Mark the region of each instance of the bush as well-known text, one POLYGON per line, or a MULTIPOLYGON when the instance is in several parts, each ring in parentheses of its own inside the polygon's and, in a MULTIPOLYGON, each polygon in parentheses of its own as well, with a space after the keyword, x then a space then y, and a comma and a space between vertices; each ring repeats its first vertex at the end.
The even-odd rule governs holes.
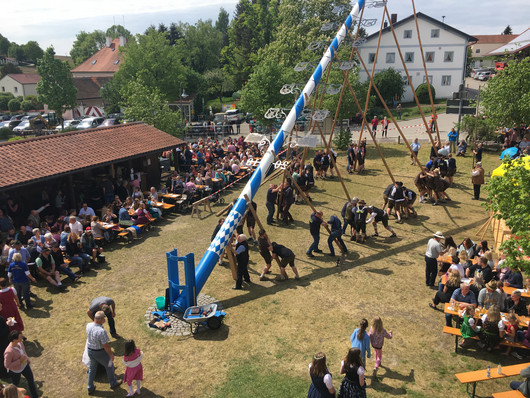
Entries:
POLYGON ((16 99, 11 99, 8 103, 8 108, 10 112, 16 112, 20 110, 20 106, 21 106, 20 102, 16 99))
POLYGON ((44 108, 43 104, 42 103, 38 101, 38 96, 36 95, 27 95, 25 98, 26 101, 30 101, 32 104, 32 108, 30 109, 39 110, 40 110, 44 108))
POLYGON ((30 110, 35 109, 32 102, 27 100, 23 100, 25 101, 22 101, 21 106, 22 111, 26 112, 30 110))
POLYGON ((233 93, 232 96, 232 100, 239 100, 241 97, 241 95, 239 91, 237 91, 233 93))
POLYGON ((337 148, 343 150, 347 149, 351 142, 351 133, 348 129, 344 130, 346 129, 341 128, 335 139, 333 141, 336 147, 337 148))
POLYGON ((14 95, 11 93, 4 92, 0 93, 0 110, 7 110, 8 108, 8 102, 13 99, 14 99, 14 95))
MULTIPOLYGON (((424 83, 419 85, 416 89, 416 94, 420 103, 426 104, 430 104, 430 100, 428 88, 426 83, 424 83)), ((431 85, 430 84, 433 102, 435 101, 436 97, 435 88, 431 85)))
POLYGON ((64 129, 59 132, 64 133, 73 131, 77 131, 77 128, 75 127, 68 127, 64 129))
POLYGON ((25 137, 18 136, 14 136, 10 138, 9 137, 8 141, 12 141, 23 140, 24 138, 25 137))
POLYGON ((5 140, 11 137, 12 133, 11 129, 7 128, 9 127, 3 127, 5 128, 0 128, 0 138, 1 140, 5 140))

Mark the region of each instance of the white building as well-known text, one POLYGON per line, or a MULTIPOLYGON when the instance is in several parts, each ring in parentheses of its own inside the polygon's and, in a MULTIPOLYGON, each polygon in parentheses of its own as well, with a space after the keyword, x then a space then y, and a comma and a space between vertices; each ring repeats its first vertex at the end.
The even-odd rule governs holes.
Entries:
MULTIPOLYGON (((452 98, 452 94, 457 91, 463 79, 465 71, 468 43, 477 39, 422 13, 417 13, 420 35, 430 82, 436 90, 436 98, 452 98)), ((417 34, 414 16, 412 15, 404 19, 393 23, 394 30, 408 71, 415 89, 426 80, 417 34)), ((401 74, 405 83, 405 91, 401 102, 414 102, 414 97, 405 72, 390 26, 383 29, 380 46, 375 69, 376 73, 392 67, 401 74)), ((372 69, 376 53, 379 31, 367 37, 366 42, 359 47, 359 52, 369 71, 372 69)), ((369 79, 361 66, 360 76, 363 81, 369 79)))
POLYGON ((40 75, 36 74, 9 74, 0 79, 0 92, 10 92, 16 97, 20 96, 25 97, 29 95, 37 95, 36 87, 38 83, 41 79, 40 75))

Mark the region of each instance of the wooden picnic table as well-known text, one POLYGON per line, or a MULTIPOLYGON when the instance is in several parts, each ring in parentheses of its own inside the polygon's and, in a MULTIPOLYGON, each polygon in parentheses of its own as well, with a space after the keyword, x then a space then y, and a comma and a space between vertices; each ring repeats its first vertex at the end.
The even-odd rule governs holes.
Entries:
POLYGON ((475 397, 476 386, 477 382, 483 381, 503 378, 515 376, 520 375, 520 372, 527 367, 530 366, 530 363, 523 363, 521 364, 506 366, 502 367, 502 371, 499 375, 497 372, 497 368, 493 366, 490 370, 490 377, 487 376, 487 369, 455 374, 456 378, 463 384, 467 384, 466 391, 470 397, 475 397), (468 390, 469 384, 473 384, 473 390, 471 395, 468 390))
POLYGON ((183 196, 180 194, 166 193, 168 194, 161 195, 161 197, 166 199, 173 200, 177 200, 181 198, 183 196))
POLYGON ((160 208, 163 210, 170 210, 174 208, 175 208, 175 206, 174 204, 170 204, 162 202, 153 202, 153 205, 158 208, 160 208))
MULTIPOLYGON (((444 303, 444 313, 453 315, 457 316, 461 318, 461 313, 455 309, 450 309, 451 303, 444 303)), ((530 317, 526 316, 518 316, 519 322, 519 328, 528 328, 530 320, 530 317)), ((476 309, 474 318, 478 320, 480 318, 488 311, 484 309, 478 308, 476 309)), ((506 316, 509 314, 505 313, 501 313, 502 318, 504 323, 507 324, 506 316)))
POLYGON ((521 292, 521 296, 524 297, 530 298, 530 293, 528 289, 521 289, 513 287, 505 287, 507 286, 503 287, 504 292, 505 292, 509 295, 511 295, 515 290, 519 290, 521 292))

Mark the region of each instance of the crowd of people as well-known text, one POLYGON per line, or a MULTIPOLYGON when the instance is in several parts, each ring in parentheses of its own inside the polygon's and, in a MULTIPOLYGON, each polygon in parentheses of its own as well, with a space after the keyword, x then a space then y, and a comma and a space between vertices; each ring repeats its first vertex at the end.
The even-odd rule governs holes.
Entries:
MULTIPOLYGON (((425 255, 426 271, 426 285, 437 290, 429 306, 437 310, 439 304, 450 303, 452 308, 459 312, 460 318, 446 311, 446 326, 452 327, 454 318, 461 325, 462 339, 459 346, 466 347, 472 343, 472 337, 480 336, 479 347, 490 351, 501 348, 499 345, 503 338, 510 342, 519 341, 530 348, 530 332, 519 330, 519 317, 528 315, 530 309, 522 295, 521 289, 525 286, 530 287, 530 277, 523 284, 523 277, 519 269, 504 266, 505 256, 501 253, 496 263, 486 240, 477 244, 467 237, 458 246, 450 236, 445 236, 438 230, 429 241, 425 255), (437 275, 441 277, 436 288, 434 283, 437 275), (509 295, 504 289, 511 288, 509 295), (504 320, 501 313, 506 313, 504 320)), ((510 354, 522 360, 521 353, 517 350, 512 351, 509 346, 504 355, 510 354)))

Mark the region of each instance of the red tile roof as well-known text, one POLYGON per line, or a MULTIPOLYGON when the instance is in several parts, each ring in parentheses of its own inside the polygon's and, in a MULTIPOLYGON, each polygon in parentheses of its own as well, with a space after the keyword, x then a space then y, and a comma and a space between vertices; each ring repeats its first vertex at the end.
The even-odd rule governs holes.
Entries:
POLYGON ((7 75, 16 81, 21 84, 36 84, 41 80, 41 76, 40 75, 35 73, 36 74, 9 74, 7 75))
POLYGON ((71 71, 73 73, 102 72, 116 72, 119 68, 119 62, 121 58, 119 52, 120 40, 119 38, 113 40, 110 47, 104 47, 97 52, 71 71))
POLYGON ((0 190, 9 189, 36 182, 40 180, 57 177, 68 174, 154 153, 160 153, 185 142, 142 122, 138 122, 129 124, 64 133, 4 143, 0 144, 0 169, 2 173, 0 180, 0 190))
POLYGON ((476 40, 477 38, 477 43, 482 44, 492 44, 496 43, 501 44, 505 44, 509 42, 519 35, 475 35, 476 40))

